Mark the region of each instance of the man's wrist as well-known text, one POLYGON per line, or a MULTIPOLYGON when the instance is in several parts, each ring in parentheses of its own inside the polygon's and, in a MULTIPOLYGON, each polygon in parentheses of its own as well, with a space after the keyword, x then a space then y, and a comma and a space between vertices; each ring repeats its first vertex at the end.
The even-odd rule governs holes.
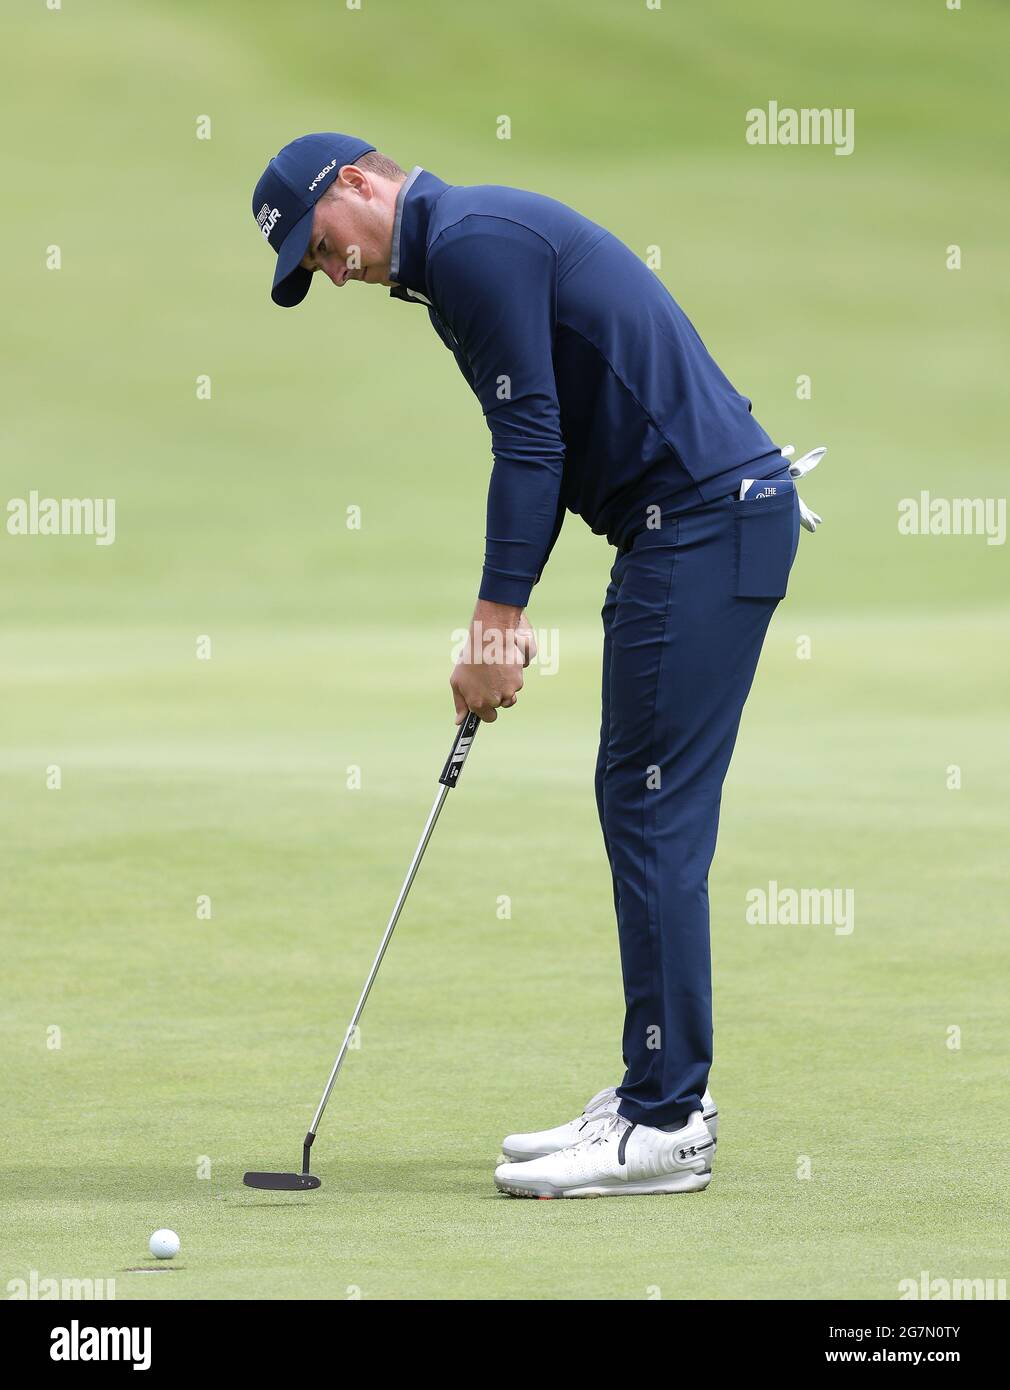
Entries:
POLYGON ((478 599, 473 616, 473 623, 479 622, 484 629, 507 631, 515 630, 519 624, 523 611, 521 606, 500 603, 484 599, 478 599))

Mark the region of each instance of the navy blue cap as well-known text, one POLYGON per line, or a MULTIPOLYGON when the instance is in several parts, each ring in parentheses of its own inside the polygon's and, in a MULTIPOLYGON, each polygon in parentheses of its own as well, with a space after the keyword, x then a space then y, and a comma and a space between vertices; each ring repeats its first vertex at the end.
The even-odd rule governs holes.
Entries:
POLYGON ((315 133, 298 138, 286 145, 270 162, 257 183, 252 200, 253 214, 265 238, 279 256, 270 296, 277 305, 291 307, 301 302, 309 291, 312 274, 300 266, 309 246, 315 204, 337 177, 341 168, 376 148, 364 140, 337 133, 315 133))

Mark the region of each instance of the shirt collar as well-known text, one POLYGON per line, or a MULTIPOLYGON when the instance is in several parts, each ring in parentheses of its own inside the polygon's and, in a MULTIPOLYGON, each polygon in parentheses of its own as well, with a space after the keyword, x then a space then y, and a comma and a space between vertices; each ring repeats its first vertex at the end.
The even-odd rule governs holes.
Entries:
POLYGON ((396 199, 391 249, 390 279, 393 283, 392 296, 399 298, 421 298, 425 303, 427 234, 430 218, 436 203, 450 185, 420 166, 415 166, 401 186, 396 199))

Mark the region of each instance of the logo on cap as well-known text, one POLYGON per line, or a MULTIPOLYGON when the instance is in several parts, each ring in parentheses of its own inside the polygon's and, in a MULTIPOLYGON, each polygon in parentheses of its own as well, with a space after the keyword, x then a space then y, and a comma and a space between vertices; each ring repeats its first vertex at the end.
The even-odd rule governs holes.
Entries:
POLYGON ((311 193, 327 174, 339 163, 336 157, 332 161, 319 171, 308 187, 308 191, 311 193))
POLYGON ((257 215, 256 221, 264 236, 269 242, 271 233, 276 223, 281 217, 280 211, 275 207, 271 208, 270 203, 265 203, 257 215))

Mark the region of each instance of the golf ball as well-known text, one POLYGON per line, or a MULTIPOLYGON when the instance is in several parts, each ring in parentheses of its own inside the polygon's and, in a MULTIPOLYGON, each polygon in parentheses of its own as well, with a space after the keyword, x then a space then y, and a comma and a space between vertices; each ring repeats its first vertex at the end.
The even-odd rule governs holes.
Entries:
POLYGON ((158 1259, 170 1259, 178 1254, 180 1247, 180 1238, 173 1230, 163 1228, 155 1231, 150 1238, 149 1247, 151 1254, 158 1259))

